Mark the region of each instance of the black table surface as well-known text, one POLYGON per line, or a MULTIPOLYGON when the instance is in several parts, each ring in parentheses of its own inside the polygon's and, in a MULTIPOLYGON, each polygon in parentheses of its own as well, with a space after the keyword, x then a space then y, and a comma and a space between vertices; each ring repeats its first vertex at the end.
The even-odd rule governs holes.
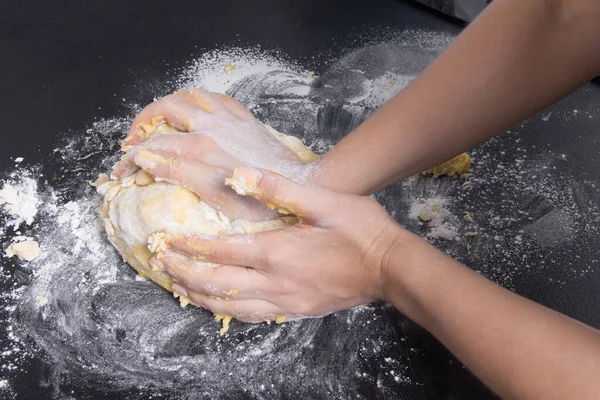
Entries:
MULTIPOLYGON (((410 28, 428 29, 457 34, 463 27, 412 3, 392 0, 369 1, 309 0, 294 2, 267 0, 249 2, 235 0, 220 2, 174 0, 161 2, 133 0, 125 1, 75 1, 45 2, 26 0, 7 0, 0 3, 0 107, 2 118, 0 157, 0 172, 13 165, 11 157, 22 156, 42 163, 64 133, 81 131, 100 118, 126 115, 131 111, 120 99, 140 104, 149 103, 155 94, 142 90, 150 84, 169 90, 168 79, 177 70, 206 51, 232 45, 242 46, 259 44, 263 49, 280 51, 300 60, 310 60, 316 71, 325 69, 312 55, 326 52, 333 58, 342 56, 347 49, 346 42, 364 27, 402 30, 410 28)), ((390 393, 383 397, 447 399, 481 399, 495 397, 433 338, 416 327, 410 343, 425 354, 424 361, 410 366, 431 377, 428 388, 405 390, 399 386, 395 395, 390 393)), ((551 279, 540 282, 516 282, 515 291, 594 326, 600 327, 600 308, 596 294, 600 281, 600 273, 590 272, 584 280, 563 278, 561 286, 551 279)), ((577 154, 598 149, 597 142, 592 146, 565 141, 566 131, 575 130, 581 136, 590 137, 596 130, 598 119, 596 114, 588 120, 573 122, 570 127, 559 121, 550 125, 530 125, 532 142, 541 138, 543 128, 547 143, 566 153, 577 154)), ((27 399, 52 398, 54 392, 43 385, 44 370, 53 367, 37 359, 17 378, 18 398, 27 399)), ((574 94, 556 106, 558 110, 599 103, 600 91, 592 86, 574 94)), ((108 392, 102 395, 90 393, 99 398, 127 398, 132 394, 108 392)), ((328 397, 326 392, 314 393, 315 398, 328 397)), ((368 398, 370 393, 368 388, 359 394, 368 398)), ((233 397, 243 398, 244 394, 231 393, 233 397)), ((561 271, 553 271, 557 278, 561 278, 561 271)), ((358 394, 348 393, 346 397, 351 398, 358 394)), ((595 155, 581 158, 595 159, 595 155)))

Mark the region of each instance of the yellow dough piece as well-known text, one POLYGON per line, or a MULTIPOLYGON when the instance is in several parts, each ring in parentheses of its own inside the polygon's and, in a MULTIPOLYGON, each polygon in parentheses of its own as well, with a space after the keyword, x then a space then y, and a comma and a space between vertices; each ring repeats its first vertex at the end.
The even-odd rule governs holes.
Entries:
MULTIPOLYGON (((208 235, 215 236, 236 233, 250 233, 278 229, 298 221, 294 216, 283 216, 274 220, 255 222, 244 220, 232 220, 215 209, 194 193, 184 187, 161 181, 155 181, 153 177, 144 171, 140 171, 135 174, 121 179, 111 180, 104 174, 95 183, 97 190, 104 198, 101 210, 108 239, 120 253, 125 261, 129 264, 143 277, 150 279, 167 290, 172 291, 173 280, 170 275, 157 265, 151 265, 150 260, 154 255, 166 249, 166 232, 187 235, 208 235)), ((269 126, 265 125, 269 132, 297 155, 304 163, 313 162, 318 156, 305 146, 299 139, 282 134, 269 126)), ((164 117, 158 116, 151 119, 151 124, 141 124, 144 140, 153 135, 180 131, 167 123, 164 117)), ((233 316, 215 315, 216 319, 222 322, 221 333, 225 333, 233 316)), ((179 296, 181 305, 194 304, 186 296, 179 296)), ((215 264, 197 261, 200 267, 213 268, 215 264)), ((231 297, 237 294, 237 288, 233 288, 223 295, 231 297)), ((275 320, 278 324, 286 320, 286 316, 276 316, 275 320)), ((122 150, 126 151, 131 148, 123 146, 122 150)))
POLYGON ((461 175, 469 171, 471 167, 471 159, 469 155, 464 153, 452 159, 432 168, 423 172, 426 173, 432 174, 436 177, 443 175, 453 176, 456 175, 461 175))

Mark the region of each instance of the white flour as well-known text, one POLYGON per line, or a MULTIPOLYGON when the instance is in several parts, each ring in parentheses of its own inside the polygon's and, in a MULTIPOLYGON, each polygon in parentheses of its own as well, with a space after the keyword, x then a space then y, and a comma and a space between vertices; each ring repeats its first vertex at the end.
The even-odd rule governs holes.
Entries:
POLYGON ((413 203, 410 209, 409 217, 426 224, 429 229, 427 236, 428 238, 437 239, 455 240, 459 234, 456 226, 451 223, 454 218, 450 212, 445 207, 448 200, 441 198, 430 198, 425 200, 418 200, 413 203))
MULTIPOLYGON (((22 224, 31 225, 38 211, 39 199, 37 195, 37 182, 32 178, 26 175, 19 178, 19 173, 13 173, 11 177, 3 182, 0 191, 0 205, 9 216, 4 225, 11 227, 15 230, 18 230, 22 224)), ((29 171, 20 171, 20 172, 28 175, 29 171)))

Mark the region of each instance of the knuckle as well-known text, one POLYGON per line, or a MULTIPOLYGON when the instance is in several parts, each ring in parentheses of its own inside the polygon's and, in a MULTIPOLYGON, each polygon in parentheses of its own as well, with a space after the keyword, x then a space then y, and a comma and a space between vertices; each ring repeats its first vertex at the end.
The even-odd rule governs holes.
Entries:
POLYGON ((255 244, 258 248, 258 261, 262 266, 270 268, 272 267, 276 267, 281 264, 282 258, 278 251, 278 247, 276 239, 271 236, 273 235, 264 234, 266 235, 259 235, 255 241, 255 244))
POLYGON ((183 170, 183 165, 182 161, 178 158, 169 158, 168 161, 168 175, 172 178, 180 180, 176 178, 180 178, 183 170))
POLYGON ((283 280, 277 283, 276 290, 277 294, 282 295, 290 295, 296 292, 297 285, 291 281, 289 280, 283 280))

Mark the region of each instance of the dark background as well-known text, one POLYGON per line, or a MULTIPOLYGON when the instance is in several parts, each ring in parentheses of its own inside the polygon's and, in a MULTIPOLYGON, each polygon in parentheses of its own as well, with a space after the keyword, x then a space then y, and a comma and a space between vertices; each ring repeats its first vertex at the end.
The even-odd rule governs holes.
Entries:
MULTIPOLYGON (((219 2, 197 1, 79 1, 39 2, 27 0, 0 2, 0 72, 0 99, 3 115, 3 135, 12 139, 0 149, 0 167, 6 167, 7 158, 16 154, 30 154, 34 149, 43 154, 51 150, 56 137, 68 129, 79 130, 95 119, 128 113, 130 109, 123 109, 122 97, 144 104, 152 100, 150 94, 141 92, 140 82, 145 89, 153 82, 162 86, 175 68, 183 66, 205 51, 228 45, 258 44, 265 49, 277 49, 300 59, 310 59, 314 54, 326 52, 333 56, 344 51, 348 36, 370 26, 394 27, 399 30, 410 27, 423 28, 429 27, 459 33, 459 26, 442 20, 422 11, 421 7, 411 7, 394 0, 370 2, 324 1, 287 2, 281 1, 235 1, 219 2)), ((317 68, 320 60, 313 60, 317 68)))
MULTIPOLYGON (((13 165, 10 159, 21 155, 29 162, 42 162, 49 157, 62 135, 83 130, 98 118, 130 115, 130 103, 147 104, 157 93, 170 91, 169 78, 204 51, 231 45, 260 45, 265 49, 278 50, 311 64, 317 72, 325 68, 327 60, 312 59, 313 55, 326 53, 334 59, 353 47, 348 38, 356 38, 361 29, 393 28, 400 31, 407 28, 429 28, 456 34, 461 30, 461 24, 409 3, 395 0, 367 1, 228 1, 220 2, 198 1, 76 1, 44 2, 26 0, 0 2, 0 107, 2 119, 0 134, 0 172, 13 165), (145 90, 149 87, 157 88, 150 93, 145 90)), ((434 387, 424 391, 429 399, 493 398, 488 392, 428 334, 419 331, 412 344, 427 354, 428 364, 415 366, 434 376, 434 387)), ((600 326, 599 307, 596 295, 599 274, 594 274, 590 279, 573 281, 555 288, 551 283, 537 284, 518 282, 518 292, 595 326, 600 326)), ((36 389, 44 367, 34 362, 21 382, 21 398, 44 398, 36 389)), ((569 97, 558 106, 566 109, 596 101, 600 97, 597 89, 589 89, 569 97)), ((549 137, 549 143, 564 143, 565 123, 554 124, 555 134, 549 137)), ((595 126, 588 122, 576 122, 570 127, 585 136, 595 132, 595 126)), ((568 150, 585 152, 585 142, 580 142, 578 149, 576 144, 566 145, 568 150)))

